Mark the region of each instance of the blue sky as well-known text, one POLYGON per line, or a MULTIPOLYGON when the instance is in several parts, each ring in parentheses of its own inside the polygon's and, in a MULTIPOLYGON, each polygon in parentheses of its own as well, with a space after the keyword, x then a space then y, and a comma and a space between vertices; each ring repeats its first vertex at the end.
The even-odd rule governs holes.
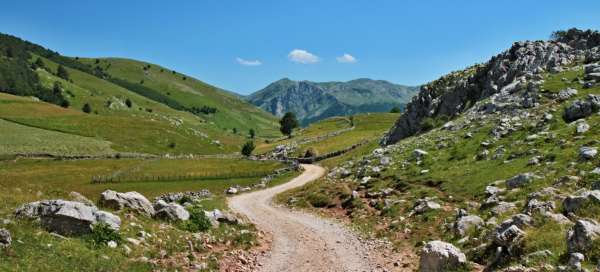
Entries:
POLYGON ((600 29, 600 1, 556 1, 552 0, 536 1, 465 1, 457 0, 421 1, 365 0, 277 1, 215 0, 193 1, 42 1, 19 0, 3 3, 0 13, 0 31, 21 37, 70 56, 103 57, 126 57, 152 62, 185 73, 222 88, 245 94, 255 91, 280 78, 320 81, 347 80, 363 77, 388 80, 400 84, 415 85, 431 81, 444 74, 488 59, 511 45, 513 41, 547 39, 553 30, 574 27, 600 29))

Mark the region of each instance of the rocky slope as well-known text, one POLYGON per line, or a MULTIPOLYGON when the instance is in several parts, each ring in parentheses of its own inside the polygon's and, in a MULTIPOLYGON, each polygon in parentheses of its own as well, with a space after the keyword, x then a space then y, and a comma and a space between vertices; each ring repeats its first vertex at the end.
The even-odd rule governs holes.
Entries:
POLYGON ((485 270, 490 271, 589 271, 597 268, 600 257, 600 158, 598 154, 600 129, 600 33, 571 30, 559 33, 553 41, 521 42, 486 63, 444 77, 425 86, 383 141, 387 145, 352 157, 333 168, 325 179, 293 193, 287 203, 293 206, 319 208, 324 212, 347 219, 376 236, 389 238, 400 251, 413 251, 421 255, 412 262, 423 271, 485 270), (327 199, 325 205, 316 200, 327 199))
POLYGON ((491 112, 500 108, 531 105, 535 100, 535 87, 530 81, 540 80, 543 74, 547 72, 558 72, 577 61, 592 62, 600 57, 597 46, 600 45, 600 35, 596 32, 579 32, 575 30, 563 33, 557 32, 557 37, 549 41, 533 41, 517 42, 508 50, 490 59, 487 63, 470 67, 464 70, 452 73, 421 87, 421 91, 412 100, 407 106, 406 111, 382 141, 383 145, 395 143, 399 140, 431 128, 431 123, 437 118, 453 118, 472 107, 474 103, 483 99, 490 98, 491 102, 486 106, 491 112), (520 97, 511 96, 512 93, 523 88, 529 89, 520 97))
POLYGON ((365 112, 386 112, 395 107, 402 108, 415 93, 418 88, 394 84, 383 80, 360 79, 344 82, 325 82, 321 83, 306 81, 294 81, 284 78, 251 95, 247 99, 252 103, 277 116, 281 116, 287 112, 294 112, 302 123, 306 124, 333 116, 342 116, 365 112))

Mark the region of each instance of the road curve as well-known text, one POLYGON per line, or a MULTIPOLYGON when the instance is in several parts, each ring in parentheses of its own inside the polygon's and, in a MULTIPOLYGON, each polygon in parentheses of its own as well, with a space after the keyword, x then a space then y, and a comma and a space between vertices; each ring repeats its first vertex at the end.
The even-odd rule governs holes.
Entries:
POLYGON ((292 210, 274 205, 272 200, 277 194, 303 185, 319 178, 325 174, 325 169, 315 165, 302 165, 305 171, 299 176, 286 183, 263 190, 236 196, 229 199, 229 206, 233 211, 246 216, 261 230, 271 234, 273 240, 270 253, 259 262, 263 265, 257 270, 270 272, 289 271, 374 271, 376 266, 369 256, 367 249, 355 235, 340 224, 312 215, 292 210))

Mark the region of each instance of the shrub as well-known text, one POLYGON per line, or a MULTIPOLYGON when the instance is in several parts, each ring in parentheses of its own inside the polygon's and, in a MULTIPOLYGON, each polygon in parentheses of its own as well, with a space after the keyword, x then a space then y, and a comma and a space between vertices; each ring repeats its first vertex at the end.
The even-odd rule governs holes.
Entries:
POLYGON ((86 237, 93 247, 98 247, 105 246, 109 241, 113 241, 118 243, 122 241, 122 238, 118 231, 111 229, 108 225, 104 223, 100 223, 92 226, 92 232, 86 237))
POLYGON ((422 120, 421 125, 422 130, 426 131, 434 128, 436 124, 435 125, 435 120, 432 118, 427 117, 422 120))
POLYGON ((390 113, 401 113, 401 111, 400 107, 397 106, 393 107, 390 111, 390 113))
POLYGON ((132 102, 128 97, 125 102, 126 106, 129 108, 133 107, 132 106, 132 102))
POLYGON ((69 74, 67 70, 61 65, 59 65, 57 69, 57 76, 63 79, 68 81, 69 79, 69 74))
POLYGON ((257 238, 255 234, 255 233, 252 232, 248 230, 242 230, 234 237, 233 242, 235 246, 242 247, 245 249, 248 249, 255 245, 256 239, 257 238))
POLYGON ((85 103, 83 107, 82 106, 82 111, 89 114, 90 113, 92 112, 92 109, 89 103, 85 103))
POLYGON ((249 137, 252 139, 254 139, 256 135, 256 133, 254 129, 249 129, 249 137))
POLYGON ((45 69, 45 64, 42 59, 38 57, 34 64, 35 67, 38 68, 45 69))
POLYGON ((68 108, 70 106, 70 102, 69 101, 65 99, 65 100, 62 101, 60 105, 60 106, 64 108, 68 108))
POLYGON ((212 226, 210 219, 209 219, 201 208, 202 207, 194 206, 188 208, 189 214, 190 212, 190 217, 188 221, 185 221, 181 223, 180 227, 185 230, 192 232, 204 232, 210 229, 212 226))
POLYGON ((172 142, 168 144, 168 147, 173 149, 174 148, 176 147, 176 143, 174 142, 172 142))
POLYGON ((314 207, 319 208, 330 206, 332 203, 331 199, 326 195, 322 193, 311 193, 307 198, 308 202, 314 207))
POLYGON ((247 141, 243 146, 241 151, 242 155, 246 156, 250 156, 255 148, 255 143, 254 145, 253 141, 247 141))
POLYGON ((310 147, 306 149, 304 156, 306 158, 313 158, 318 156, 319 154, 318 150, 317 149, 313 147, 310 147))
POLYGON ((467 151, 462 147, 464 146, 454 145, 450 150, 450 156, 449 160, 456 160, 458 161, 463 160, 467 158, 467 151))

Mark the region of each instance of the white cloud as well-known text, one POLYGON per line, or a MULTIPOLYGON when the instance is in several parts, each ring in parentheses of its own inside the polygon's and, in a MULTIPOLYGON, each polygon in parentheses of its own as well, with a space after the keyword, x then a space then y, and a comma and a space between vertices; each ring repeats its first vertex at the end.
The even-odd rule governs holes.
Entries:
POLYGON ((236 59, 239 64, 246 66, 258 66, 262 65, 262 62, 259 60, 246 60, 239 57, 236 58, 236 59))
POLYGON ((304 64, 309 64, 316 63, 320 61, 319 57, 305 50, 299 49, 293 49, 288 55, 288 57, 291 61, 304 64))
POLYGON ((353 56, 349 54, 346 53, 341 56, 336 58, 336 60, 340 63, 356 63, 357 61, 357 59, 353 56))

